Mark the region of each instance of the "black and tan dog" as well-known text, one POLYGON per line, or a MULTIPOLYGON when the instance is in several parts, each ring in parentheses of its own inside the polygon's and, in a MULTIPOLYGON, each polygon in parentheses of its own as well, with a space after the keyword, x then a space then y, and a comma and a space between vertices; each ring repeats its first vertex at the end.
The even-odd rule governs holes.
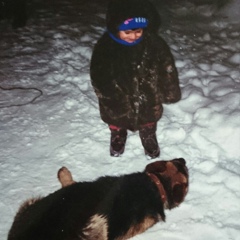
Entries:
POLYGON ((167 161, 158 161, 148 164, 143 172, 130 174, 116 177, 110 176, 102 177, 93 182, 74 182, 68 169, 64 167, 59 170, 58 177, 63 187, 59 190, 46 197, 38 199, 31 199, 24 203, 17 214, 9 233, 8 240, 120 240, 127 239, 145 231, 156 223, 161 220, 165 221, 164 209, 171 209, 179 205, 184 199, 188 190, 188 171, 183 158, 167 161))

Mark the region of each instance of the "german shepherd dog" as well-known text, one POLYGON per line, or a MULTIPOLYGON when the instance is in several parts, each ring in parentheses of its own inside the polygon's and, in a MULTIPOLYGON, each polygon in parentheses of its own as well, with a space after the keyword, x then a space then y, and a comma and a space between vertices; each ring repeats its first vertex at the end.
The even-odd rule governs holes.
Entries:
POLYGON ((31 199, 25 202, 20 208, 16 215, 8 236, 8 240, 122 240, 130 238, 145 231, 159 221, 165 221, 164 209, 171 209, 179 205, 184 199, 188 190, 188 170, 183 158, 166 161, 158 161, 148 164, 143 172, 134 173, 120 176, 107 176, 101 177, 92 182, 75 182, 70 172, 67 168, 63 167, 58 171, 58 179, 62 185, 61 189, 43 198, 31 199))

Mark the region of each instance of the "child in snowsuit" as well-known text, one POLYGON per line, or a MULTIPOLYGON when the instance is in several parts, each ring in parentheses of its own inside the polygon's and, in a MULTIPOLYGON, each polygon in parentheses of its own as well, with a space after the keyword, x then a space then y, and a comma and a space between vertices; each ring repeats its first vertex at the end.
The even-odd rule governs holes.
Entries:
POLYGON ((107 26, 107 30, 98 41, 94 48, 91 61, 90 72, 92 84, 99 101, 100 113, 102 120, 108 124, 111 132, 110 147, 110 156, 120 156, 124 151, 127 135, 127 130, 135 131, 139 131, 140 138, 146 155, 151 158, 155 158, 159 156, 160 152, 156 136, 157 122, 162 116, 163 108, 162 103, 173 103, 179 101, 181 97, 178 76, 173 57, 168 46, 163 39, 156 34, 160 23, 158 14, 152 4, 146 0, 113 0, 109 2, 106 18, 107 26))

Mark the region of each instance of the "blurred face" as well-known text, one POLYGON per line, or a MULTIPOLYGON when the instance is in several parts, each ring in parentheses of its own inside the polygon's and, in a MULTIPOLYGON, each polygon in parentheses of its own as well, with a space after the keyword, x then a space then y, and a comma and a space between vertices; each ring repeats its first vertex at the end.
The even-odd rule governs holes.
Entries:
POLYGON ((129 43, 132 43, 137 40, 141 37, 143 33, 143 29, 141 28, 137 28, 139 29, 133 29, 121 31, 119 31, 119 38, 129 43))

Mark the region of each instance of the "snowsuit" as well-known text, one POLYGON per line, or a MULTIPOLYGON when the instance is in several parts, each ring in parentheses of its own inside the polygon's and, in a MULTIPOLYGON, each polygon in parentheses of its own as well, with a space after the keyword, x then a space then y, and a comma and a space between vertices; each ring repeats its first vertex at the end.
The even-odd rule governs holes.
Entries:
POLYGON ((181 96, 179 85, 178 74, 175 66, 173 57, 168 46, 162 38, 157 35, 157 31, 160 21, 157 12, 149 2, 145 0, 114 0, 109 3, 106 19, 107 19, 107 30, 113 34, 117 34, 117 28, 120 23, 129 18, 138 16, 145 17, 149 20, 148 26, 144 31, 142 41, 136 45, 132 46, 127 46, 120 44, 112 39, 106 31, 95 45, 91 61, 90 73, 93 87, 99 100, 100 114, 103 121, 109 124, 132 130, 139 130, 140 126, 152 122, 156 122, 161 118, 163 110, 162 103, 173 103, 178 101, 181 96))

